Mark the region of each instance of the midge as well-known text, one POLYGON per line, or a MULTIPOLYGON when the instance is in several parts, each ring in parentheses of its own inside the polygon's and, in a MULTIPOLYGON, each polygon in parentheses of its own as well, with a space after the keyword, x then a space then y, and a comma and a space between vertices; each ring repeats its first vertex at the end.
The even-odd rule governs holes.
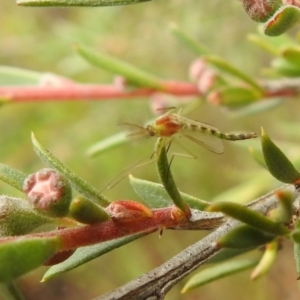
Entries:
POLYGON ((168 112, 159 117, 153 122, 144 127, 139 125, 127 124, 128 125, 138 127, 139 130, 128 135, 130 136, 143 135, 151 137, 171 138, 172 139, 176 137, 183 136, 209 150, 220 155, 224 152, 224 147, 221 140, 235 141, 256 138, 257 134, 253 132, 239 133, 222 133, 216 128, 210 125, 181 116, 179 113, 175 113, 169 110, 168 112))

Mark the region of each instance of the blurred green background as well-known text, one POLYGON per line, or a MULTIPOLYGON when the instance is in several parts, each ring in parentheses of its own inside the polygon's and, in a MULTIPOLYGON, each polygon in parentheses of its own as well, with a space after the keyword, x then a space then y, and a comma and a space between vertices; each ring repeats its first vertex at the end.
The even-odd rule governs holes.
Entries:
MULTIPOLYGON (((163 2, 153 1, 137 5, 99 8, 30 8, 18 7, 11 1, 2 1, 0 13, 0 64, 48 73, 55 73, 83 83, 111 83, 113 75, 91 66, 76 54, 73 48, 74 44, 82 44, 132 63, 163 78, 169 79, 188 80, 188 66, 196 58, 169 32, 169 24, 174 23, 216 53, 255 77, 261 77, 260 70, 268 65, 269 57, 247 41, 247 34, 257 32, 256 24, 247 17, 239 1, 189 1, 180 0, 163 2)), ((121 120, 139 120, 152 115, 148 99, 129 99, 125 100, 28 103, 3 105, 0 110, 0 158, 2 162, 27 173, 33 172, 44 166, 33 153, 30 140, 31 131, 62 161, 100 190, 125 167, 153 152, 154 140, 130 143, 92 158, 86 156, 86 150, 94 143, 120 131, 117 125, 121 120)), ((18 280, 21 289, 27 299, 90 299, 117 287, 158 266, 186 247, 202 238, 206 232, 177 232, 165 231, 161 239, 156 233, 106 255, 46 283, 39 283, 45 268, 40 269, 18 280)), ((211 200, 229 189, 243 185, 241 194, 229 194, 226 199, 243 201, 268 191, 279 185, 271 176, 254 162, 246 148, 235 143, 225 142, 225 155, 218 156, 196 145, 189 145, 189 149, 198 156, 197 162, 192 159, 176 158, 171 167, 180 190, 206 200, 211 200)), ((220 280, 186 295, 180 295, 181 283, 170 292, 165 299, 204 299, 209 300, 222 299, 257 300, 272 299, 277 300, 298 299, 299 295, 291 247, 286 243, 277 262, 268 276, 255 282, 250 282, 248 272, 220 280)), ((259 131, 263 125, 272 138, 280 143, 293 160, 299 152, 298 114, 299 106, 296 101, 288 101, 285 105, 267 112, 240 118, 231 118, 225 111, 204 103, 191 116, 195 119, 212 124, 224 131, 259 131)), ((113 188, 103 192, 111 199, 137 199, 126 178, 113 188)), ((154 181, 158 180, 153 163, 132 172, 135 176, 154 181)), ((1 194, 19 195, 7 185, 0 183, 1 194)), ((247 143, 258 148, 259 141, 247 143)))

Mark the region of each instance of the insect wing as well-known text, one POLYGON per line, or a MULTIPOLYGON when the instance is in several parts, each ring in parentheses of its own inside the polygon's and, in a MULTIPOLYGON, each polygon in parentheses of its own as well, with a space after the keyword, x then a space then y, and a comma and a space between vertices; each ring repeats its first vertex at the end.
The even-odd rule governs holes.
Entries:
POLYGON ((197 132, 192 132, 193 135, 185 133, 182 133, 182 135, 192 141, 208 150, 213 152, 217 154, 222 154, 224 151, 224 146, 222 142, 218 137, 211 135, 203 133, 197 132))

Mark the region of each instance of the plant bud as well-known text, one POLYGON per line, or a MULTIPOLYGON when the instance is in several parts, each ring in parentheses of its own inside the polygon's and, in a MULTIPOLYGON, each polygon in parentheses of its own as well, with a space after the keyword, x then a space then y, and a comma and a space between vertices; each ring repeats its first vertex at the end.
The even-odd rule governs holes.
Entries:
POLYGON ((151 210, 142 204, 138 202, 127 200, 118 200, 120 201, 115 201, 110 204, 106 209, 106 210, 113 220, 124 222, 129 222, 138 220, 142 218, 147 218, 152 217, 153 214, 151 210))
POLYGON ((278 9, 279 9, 282 4, 282 0, 242 0, 244 8, 247 13, 251 19, 257 22, 264 22, 268 20, 276 11, 278 9))
POLYGON ((105 221, 109 219, 109 217, 105 210, 95 203, 81 196, 77 196, 79 197, 74 198, 71 203, 69 209, 69 216, 76 220, 77 221, 86 224, 90 224, 99 223, 105 221))
POLYGON ((45 215, 53 217, 63 217, 67 215, 72 196, 71 188, 68 180, 55 170, 51 169, 45 168, 33 174, 29 175, 25 181, 24 180, 23 191, 25 192, 32 207, 39 212, 45 215))

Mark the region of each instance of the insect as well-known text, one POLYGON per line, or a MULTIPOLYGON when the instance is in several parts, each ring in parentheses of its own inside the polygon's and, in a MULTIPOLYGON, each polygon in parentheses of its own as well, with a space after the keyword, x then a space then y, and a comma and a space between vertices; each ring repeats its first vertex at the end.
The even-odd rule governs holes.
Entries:
POLYGON ((257 134, 253 132, 239 133, 223 133, 217 128, 207 124, 184 117, 177 113, 169 111, 158 118, 153 122, 144 127, 142 126, 127 124, 128 125, 134 126, 140 129, 129 136, 144 135, 151 137, 169 138, 172 140, 177 136, 183 136, 209 150, 220 155, 224 152, 224 147, 222 141, 223 140, 235 141, 256 138, 257 134))

